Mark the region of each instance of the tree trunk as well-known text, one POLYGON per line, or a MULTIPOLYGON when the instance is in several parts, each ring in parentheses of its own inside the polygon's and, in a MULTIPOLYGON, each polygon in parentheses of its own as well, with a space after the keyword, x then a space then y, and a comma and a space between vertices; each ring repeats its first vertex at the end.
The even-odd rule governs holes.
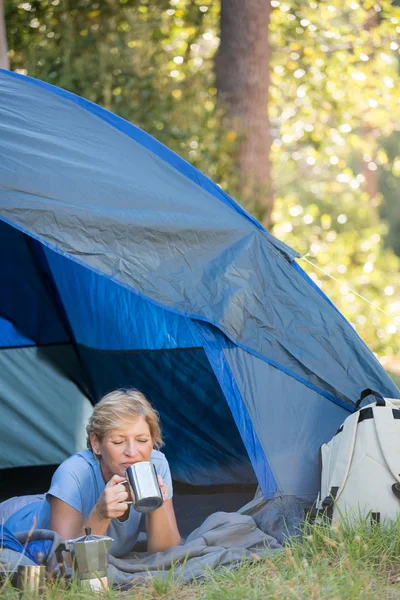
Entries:
POLYGON ((4 0, 0 0, 0 68, 9 70, 9 63, 7 42, 6 31, 5 17, 4 8, 4 0))
POLYGON ((225 104, 233 127, 240 137, 237 160, 241 192, 244 200, 248 202, 265 226, 269 226, 273 203, 273 195, 271 183, 270 152, 271 138, 268 114, 268 105, 270 56, 268 30, 271 10, 270 0, 221 0, 220 31, 220 46, 216 61, 216 73, 218 96, 225 104))

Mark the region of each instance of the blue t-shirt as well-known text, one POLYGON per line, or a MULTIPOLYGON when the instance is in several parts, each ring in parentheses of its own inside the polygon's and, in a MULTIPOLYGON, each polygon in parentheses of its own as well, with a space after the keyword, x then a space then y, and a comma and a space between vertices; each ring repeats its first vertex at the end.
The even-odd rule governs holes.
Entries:
MULTIPOLYGON (((50 496, 54 496, 64 501, 82 514, 84 521, 87 519, 104 489, 105 485, 99 462, 90 450, 86 450, 73 455, 62 463, 54 473, 49 490, 44 501, 35 502, 21 508, 8 519, 5 525, 13 532, 30 530, 36 517, 36 528, 50 529, 50 496)), ((111 520, 107 533, 114 541, 110 550, 111 554, 117 557, 121 557, 131 551, 139 535, 142 514, 136 511, 130 506, 128 519, 122 522, 115 518, 111 520)), ((172 498, 172 482, 169 466, 165 455, 159 451, 153 449, 150 460, 154 465, 158 474, 162 477, 170 492, 169 498, 172 498)))

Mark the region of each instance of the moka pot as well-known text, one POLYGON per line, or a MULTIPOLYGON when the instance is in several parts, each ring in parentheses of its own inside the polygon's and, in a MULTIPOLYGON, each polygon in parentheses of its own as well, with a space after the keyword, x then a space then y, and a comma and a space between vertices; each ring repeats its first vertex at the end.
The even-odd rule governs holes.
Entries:
POLYGON ((73 574, 77 576, 83 586, 95 591, 100 591, 108 588, 107 570, 108 566, 108 552, 114 539, 107 536, 103 536, 91 535, 91 528, 85 528, 86 535, 75 539, 66 540, 57 547, 56 554, 62 576, 66 574, 66 568, 62 552, 68 552, 71 554, 73 574))

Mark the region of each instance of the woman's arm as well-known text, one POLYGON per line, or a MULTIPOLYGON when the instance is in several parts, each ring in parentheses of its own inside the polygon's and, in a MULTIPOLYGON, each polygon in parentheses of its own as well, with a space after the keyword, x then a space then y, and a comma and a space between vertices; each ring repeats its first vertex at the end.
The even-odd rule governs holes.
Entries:
POLYGON ((62 500, 54 496, 51 496, 50 503, 50 529, 57 532, 63 539, 72 539, 78 537, 81 533, 83 529, 83 515, 77 510, 72 507, 62 500))
POLYGON ((170 547, 179 545, 181 540, 177 525, 172 500, 170 499, 165 501, 160 508, 147 514, 146 519, 147 545, 147 550, 150 554, 165 550, 170 547))
POLYGON ((73 539, 85 534, 85 528, 90 528, 93 535, 105 535, 111 520, 110 518, 103 518, 97 512, 96 507, 93 509, 86 522, 84 522, 83 515, 78 511, 59 498, 51 497, 50 503, 51 507, 50 528, 58 533, 64 539, 73 539))
POLYGON ((113 518, 122 516, 128 509, 128 505, 124 502, 128 497, 125 487, 119 485, 124 479, 118 475, 114 475, 107 484, 102 494, 85 522, 81 513, 59 498, 51 496, 50 507, 50 527, 65 539, 72 539, 84 534, 87 527, 91 528, 93 534, 98 535, 105 535, 111 520, 113 518))

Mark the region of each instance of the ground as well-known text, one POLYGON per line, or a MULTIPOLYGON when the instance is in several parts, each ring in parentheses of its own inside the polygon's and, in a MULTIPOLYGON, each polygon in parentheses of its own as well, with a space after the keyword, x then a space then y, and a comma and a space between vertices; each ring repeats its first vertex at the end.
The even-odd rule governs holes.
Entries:
MULTIPOLYGON (((203 580, 190 585, 182 586, 171 577, 166 583, 156 579, 145 585, 121 592, 109 591, 102 596, 108 600, 264 600, 271 599, 278 600, 301 599, 353 600, 357 599, 400 600, 400 521, 387 526, 383 524, 371 526, 368 521, 352 526, 346 524, 334 530, 327 525, 306 527, 299 539, 292 539, 284 550, 247 563, 232 571, 208 572, 203 580)), ((75 585, 70 590, 58 585, 51 585, 41 596, 47 600, 99 600, 99 595, 86 592, 75 585)), ((0 600, 16 600, 21 598, 9 585, 0 589, 0 600)), ((32 598, 29 593, 24 593, 22 599, 32 598)))

